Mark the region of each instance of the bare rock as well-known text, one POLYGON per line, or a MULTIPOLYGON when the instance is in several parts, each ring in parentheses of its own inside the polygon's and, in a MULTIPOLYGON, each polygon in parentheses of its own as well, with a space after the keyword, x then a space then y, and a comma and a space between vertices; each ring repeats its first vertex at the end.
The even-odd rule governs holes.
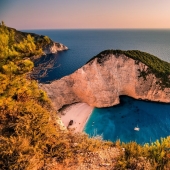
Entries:
POLYGON ((69 50, 67 49, 69 48, 64 45, 60 43, 59 43, 54 42, 44 47, 43 50, 45 54, 57 53, 59 51, 69 50))
POLYGON ((134 59, 128 57, 122 54, 118 56, 113 54, 109 54, 106 60, 101 63, 97 62, 97 58, 96 58, 85 65, 72 74, 68 76, 66 76, 59 80, 54 81, 50 84, 40 84, 40 87, 46 91, 48 95, 51 99, 56 110, 61 109, 64 105, 71 104, 77 102, 81 102, 86 103, 94 107, 107 107, 115 105, 119 103, 119 96, 126 95, 132 97, 136 99, 146 100, 170 103, 170 88, 164 88, 163 90, 157 82, 160 81, 153 73, 148 73, 145 78, 140 76, 142 71, 147 71, 148 67, 141 62, 136 63, 134 59))

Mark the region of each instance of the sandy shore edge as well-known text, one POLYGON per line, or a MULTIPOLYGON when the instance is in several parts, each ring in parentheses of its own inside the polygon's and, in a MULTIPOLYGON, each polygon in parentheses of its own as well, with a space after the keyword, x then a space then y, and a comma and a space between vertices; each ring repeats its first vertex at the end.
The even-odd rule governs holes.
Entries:
POLYGON ((73 120, 73 124, 68 128, 74 129, 74 132, 82 132, 92 112, 94 108, 85 103, 76 103, 71 105, 70 105, 66 107, 59 112, 59 115, 65 127, 68 127, 70 120, 73 120))

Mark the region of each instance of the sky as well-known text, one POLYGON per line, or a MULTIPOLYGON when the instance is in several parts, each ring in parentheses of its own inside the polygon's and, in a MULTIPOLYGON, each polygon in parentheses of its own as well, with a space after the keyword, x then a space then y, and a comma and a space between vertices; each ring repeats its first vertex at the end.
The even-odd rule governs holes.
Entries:
POLYGON ((162 28, 165 29, 170 29, 170 0, 0 0, 0 21, 4 21, 6 25, 20 30, 25 29, 97 29, 123 29, 154 28, 158 29, 162 28))

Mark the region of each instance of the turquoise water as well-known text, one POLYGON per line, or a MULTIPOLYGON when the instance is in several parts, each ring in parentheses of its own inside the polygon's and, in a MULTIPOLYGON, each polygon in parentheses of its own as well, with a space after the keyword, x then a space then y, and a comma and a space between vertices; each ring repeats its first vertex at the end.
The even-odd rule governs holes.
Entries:
POLYGON ((153 102, 149 102, 136 100, 126 96, 123 96, 119 105, 113 107, 107 108, 95 108, 84 129, 85 132, 91 136, 102 135, 103 139, 108 140, 115 141, 119 139, 124 142, 135 141, 140 144, 149 143, 166 136, 170 135, 170 104, 159 103, 153 102), (138 126, 141 130, 135 132, 134 127, 138 126))
MULTIPOLYGON (((41 63, 52 63, 54 64, 53 68, 48 69, 45 77, 38 77, 39 82, 46 82, 61 78, 72 73, 86 63, 90 59, 102 51, 108 49, 137 50, 148 52, 166 61, 170 62, 170 30, 27 30, 27 31, 49 36, 54 41, 60 42, 69 47, 68 51, 61 52, 43 57, 35 63, 35 67, 41 63)), ((93 113, 90 118, 85 128, 85 132, 91 135, 97 134, 102 135, 105 140, 110 140, 114 141, 118 139, 125 142, 135 141, 141 144, 154 141, 157 139, 170 135, 170 104, 157 103, 140 101, 134 100, 128 97, 121 97, 121 104, 110 108, 94 109, 93 113), (134 127, 139 125, 140 131, 134 131, 134 127)))

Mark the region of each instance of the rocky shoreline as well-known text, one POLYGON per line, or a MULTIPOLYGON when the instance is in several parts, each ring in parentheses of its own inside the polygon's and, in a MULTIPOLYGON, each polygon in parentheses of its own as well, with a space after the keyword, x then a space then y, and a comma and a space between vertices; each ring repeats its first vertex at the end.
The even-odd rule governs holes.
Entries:
POLYGON ((69 50, 67 49, 69 48, 64 45, 60 43, 54 42, 52 43, 51 44, 46 46, 46 47, 43 48, 43 51, 46 55, 49 54, 57 53, 59 51, 69 50))

